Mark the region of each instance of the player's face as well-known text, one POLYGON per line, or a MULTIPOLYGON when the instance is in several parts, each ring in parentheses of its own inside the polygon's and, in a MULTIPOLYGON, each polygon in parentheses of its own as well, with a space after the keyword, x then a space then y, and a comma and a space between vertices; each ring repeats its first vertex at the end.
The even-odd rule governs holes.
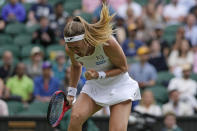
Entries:
POLYGON ((71 42, 67 43, 68 48, 73 52, 78 55, 81 56, 85 56, 87 52, 88 48, 88 46, 83 42, 85 41, 80 40, 82 41, 71 42))

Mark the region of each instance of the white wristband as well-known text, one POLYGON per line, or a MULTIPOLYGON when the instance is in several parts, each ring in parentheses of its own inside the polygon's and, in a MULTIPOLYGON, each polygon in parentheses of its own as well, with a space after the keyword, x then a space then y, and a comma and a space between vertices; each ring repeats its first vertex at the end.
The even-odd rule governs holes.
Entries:
POLYGON ((67 95, 72 96, 76 96, 77 90, 77 88, 72 87, 68 87, 68 91, 67 95))
POLYGON ((100 71, 99 73, 98 71, 99 76, 98 79, 102 79, 106 78, 106 73, 104 71, 100 71))

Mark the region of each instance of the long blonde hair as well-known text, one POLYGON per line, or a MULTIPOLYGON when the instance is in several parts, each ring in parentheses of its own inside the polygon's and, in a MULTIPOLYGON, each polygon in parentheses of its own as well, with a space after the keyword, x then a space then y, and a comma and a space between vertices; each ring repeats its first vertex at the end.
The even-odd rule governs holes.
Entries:
POLYGON ((81 17, 79 16, 75 17, 72 21, 68 23, 64 29, 64 35, 65 37, 69 37, 77 35, 85 34, 84 42, 85 40, 85 42, 90 44, 94 46, 105 43, 109 39, 113 32, 112 26, 113 26, 111 22, 115 14, 114 14, 111 16, 110 17, 109 10, 106 4, 103 4, 102 10, 100 15, 100 19, 97 23, 93 24, 90 24, 81 17))

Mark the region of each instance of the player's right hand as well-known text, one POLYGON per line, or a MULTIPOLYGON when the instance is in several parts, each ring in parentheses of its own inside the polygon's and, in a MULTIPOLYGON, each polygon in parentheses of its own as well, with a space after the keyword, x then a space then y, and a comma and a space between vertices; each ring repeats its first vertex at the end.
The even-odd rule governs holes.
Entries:
POLYGON ((87 80, 96 79, 97 79, 99 75, 97 71, 90 69, 91 70, 87 70, 85 73, 85 77, 87 80))
POLYGON ((73 105, 72 104, 74 100, 74 96, 67 95, 67 99, 69 103, 69 105, 73 105))

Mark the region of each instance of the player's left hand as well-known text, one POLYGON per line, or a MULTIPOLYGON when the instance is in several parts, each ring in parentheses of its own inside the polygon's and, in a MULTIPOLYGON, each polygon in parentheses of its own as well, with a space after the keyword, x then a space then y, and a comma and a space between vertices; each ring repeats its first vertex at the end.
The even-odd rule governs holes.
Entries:
POLYGON ((96 79, 100 76, 99 75, 97 71, 91 69, 89 71, 88 69, 85 73, 85 76, 87 80, 96 79))

